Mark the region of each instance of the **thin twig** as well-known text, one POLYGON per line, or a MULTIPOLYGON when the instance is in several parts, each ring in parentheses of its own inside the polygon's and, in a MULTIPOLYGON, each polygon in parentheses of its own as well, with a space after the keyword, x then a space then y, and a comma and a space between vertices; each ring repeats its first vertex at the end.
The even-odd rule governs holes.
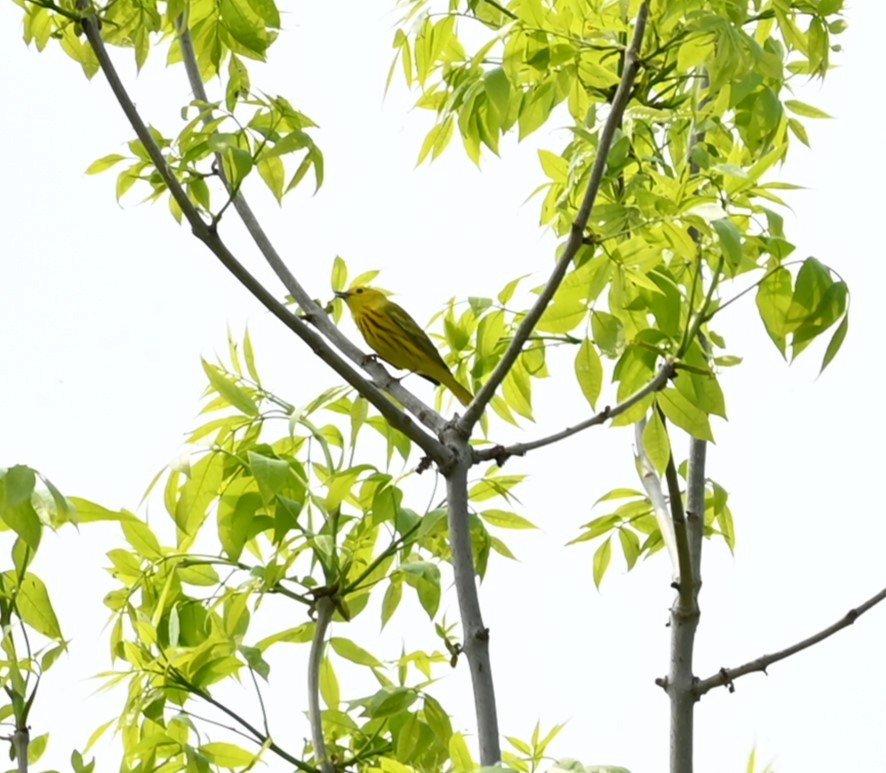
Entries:
POLYGON ((677 371, 672 363, 668 362, 661 366, 655 377, 646 385, 622 402, 612 408, 608 406, 587 420, 548 436, 524 443, 519 443, 504 447, 500 446, 474 451, 473 457, 475 462, 497 460, 500 464, 510 456, 523 456, 528 452, 557 442, 594 426, 599 425, 623 413, 652 393, 661 390, 677 371))
POLYGON ((238 714, 211 696, 209 692, 189 682, 178 669, 172 669, 171 673, 172 681, 190 693, 197 696, 234 720, 251 734, 257 742, 266 747, 304 773, 321 773, 320 770, 291 755, 271 740, 270 736, 263 733, 238 714))
MULTIPOLYGON (((369 400, 392 426, 403 432, 439 464, 445 462, 447 455, 442 445, 416 425, 411 419, 393 405, 380 390, 350 367, 334 349, 303 320, 293 314, 250 273, 233 255, 213 228, 203 220, 173 173, 129 96, 107 52, 94 15, 85 15, 82 22, 85 35, 120 106, 170 192, 191 226, 195 237, 205 244, 228 270, 270 311, 301 339, 325 362, 348 383, 369 400)), ((336 343, 343 352, 357 363, 366 357, 338 331, 336 343)), ((428 408, 429 414, 419 412, 415 415, 424 423, 432 427, 442 426, 442 418, 428 408)), ((312 322, 325 319, 331 329, 337 330, 324 313, 312 322)), ((88 0, 78 0, 78 7, 85 11, 88 7, 88 0)))
POLYGON ((341 594, 345 595, 353 593, 362 589, 362 583, 368 576, 372 574, 383 561, 392 556, 406 544, 412 536, 421 527, 423 520, 419 519, 414 525, 398 538, 392 541, 390 545, 372 561, 360 575, 351 583, 341 590, 341 594))
POLYGON ((695 687, 695 695, 699 698, 715 687, 727 686, 730 692, 734 691, 734 680, 750 673, 759 672, 765 673, 769 665, 785 659, 806 649, 826 639, 843 629, 853 624, 862 615, 878 604, 886 599, 886 587, 859 606, 848 611, 840 620, 815 634, 772 654, 763 655, 740 666, 732 668, 722 668, 717 674, 698 681, 695 687))
POLYGON ((255 690, 260 709, 264 731, 269 737, 270 731, 266 708, 260 688, 256 678, 255 670, 251 667, 249 667, 250 674, 255 690))
POLYGON ((459 421, 460 431, 466 435, 482 414, 495 392, 515 363, 523 347, 563 280, 570 264, 584 242, 585 230, 603 178, 611 145, 625 109, 630 99, 633 84, 640 66, 639 53, 643 39, 648 15, 648 2, 643 2, 638 11, 633 39, 626 54, 625 67, 599 140, 589 182, 581 205, 572 226, 568 241, 548 281, 515 333, 514 338, 489 378, 483 385, 459 421))
POLYGON ((256 740, 252 735, 234 726, 210 718, 184 708, 180 708, 179 713, 195 719, 207 724, 216 726, 227 731, 238 735, 254 744, 256 740))

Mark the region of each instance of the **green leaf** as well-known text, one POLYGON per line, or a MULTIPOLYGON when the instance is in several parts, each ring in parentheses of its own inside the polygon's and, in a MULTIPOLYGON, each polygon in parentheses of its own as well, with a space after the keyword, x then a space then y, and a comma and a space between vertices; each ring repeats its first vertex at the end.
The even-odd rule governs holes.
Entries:
POLYGON ((722 253, 727 263, 734 269, 741 265, 743 255, 741 243, 741 234, 737 226, 731 221, 725 218, 712 221, 712 225, 717 233, 720 242, 722 253))
POLYGON ((602 390, 603 370, 602 363, 596 349, 589 339, 584 339, 579 347, 574 364, 576 377, 583 394, 588 401, 592 409, 596 410, 596 403, 602 390))
POLYGON ((177 573, 178 577, 182 583, 203 587, 211 587, 219 584, 220 579, 218 573, 211 565, 205 564, 198 564, 193 566, 185 565, 178 566, 177 573))
POLYGON ((600 585, 611 560, 611 538, 607 538, 597 549, 594 554, 593 561, 593 577, 595 585, 599 590, 600 585))
POLYGON ((763 279, 758 288, 756 303, 760 315, 768 334, 784 357, 786 350, 786 337, 789 331, 787 323, 787 314, 790 307, 793 293, 792 276, 786 268, 779 268, 763 279))
POLYGON ((248 0, 249 4, 252 9, 264 22, 269 27, 276 29, 280 29, 281 25, 280 15, 274 0, 248 0))
POLYGON ((627 566, 628 570, 632 569, 636 563, 641 551, 639 540, 635 532, 627 528, 620 528, 618 532, 619 539, 627 566))
POLYGON ((415 702, 418 696, 415 690, 407 687, 384 687, 373 695, 366 707, 367 712, 371 718, 381 718, 391 716, 402 712, 415 702))
POLYGON ((306 643, 311 641, 314 633, 315 626, 315 622, 307 622, 295 627, 284 630, 260 640, 255 646, 264 653, 270 646, 276 643, 306 643))
POLYGON ((481 518, 491 525, 501 528, 514 529, 536 529, 539 528, 528 520, 517 514, 512 512, 495 509, 489 509, 479 513, 481 518))
POLYGON ((234 744, 223 742, 210 742, 199 747, 199 751, 212 763, 223 768, 232 769, 242 767, 251 767, 256 759, 256 755, 234 744))
POLYGON ((784 100, 785 107, 792 112, 803 117, 818 119, 828 119, 833 118, 829 114, 809 104, 796 100, 784 100))
MULTIPOLYGON (((21 581, 16 598, 16 606, 23 621, 36 631, 54 640, 63 640, 62 633, 45 585, 37 576, 28 572, 21 581)), ((13 573, 6 572, 7 583, 13 584, 15 580, 13 573)))
POLYGON ((340 703, 340 691, 338 681, 331 663, 328 657, 324 657, 321 663, 319 678, 319 689, 324 702, 329 709, 337 709, 340 703))
POLYGON ((330 637, 329 644, 338 655, 357 664, 373 668, 383 668, 385 665, 369 652, 359 646, 349 639, 338 637, 330 637))
POLYGON ((788 125, 793 134, 807 147, 811 147, 809 137, 805 127, 800 121, 794 118, 788 118, 788 125))
POLYGON ((402 584, 398 577, 391 577, 382 601, 381 618, 382 627, 384 627, 396 610, 402 597, 402 584))
POLYGON ((124 521, 121 525, 125 538, 136 551, 140 555, 150 560, 160 558, 162 555, 161 547, 159 542, 148 525, 140 521, 134 520, 132 521, 124 521))
POLYGON ((485 90, 490 102, 495 108, 502 119, 508 116, 510 109, 510 95, 511 87, 507 76, 502 68, 498 67, 486 71, 483 77, 485 90))
POLYGON ((714 441, 707 414, 691 402, 675 388, 667 388, 656 394, 656 401, 668 419, 697 439, 710 441, 714 441))
POLYGON ((439 606, 441 596, 440 575, 440 568, 435 564, 424 561, 416 561, 400 565, 398 571, 407 583, 416 589, 420 603, 431 619, 435 616, 439 606))
POLYGON ((346 285, 347 281, 348 271, 346 262, 340 256, 336 255, 333 262, 333 266, 331 276, 331 286, 334 291, 342 290, 346 285))
POLYGON ((35 737, 31 737, 28 744, 27 758, 28 764, 35 764, 42 756, 46 748, 49 738, 48 732, 35 737))
POLYGON ((42 523, 31 501, 36 481, 36 473, 31 469, 22 465, 16 465, 7 469, 0 479, 0 519, 16 532, 21 539, 34 551, 38 549, 42 533, 42 523))
POLYGON ((507 373, 502 386, 502 395, 511 409, 528 419, 533 420, 531 401, 531 382, 527 371, 518 363, 507 373))
POLYGON ((258 408, 249 391, 238 385, 225 373, 218 367, 208 363, 205 359, 201 359, 204 370, 213 389, 233 407, 237 409, 242 413, 249 416, 258 416, 258 408))
POLYGON ((283 162, 279 157, 267 155, 259 159, 257 165, 257 169, 261 178, 266 184, 274 196, 278 203, 282 201, 285 179, 285 170, 283 162))
POLYGON ((667 431, 657 411, 652 411, 651 416, 643 430, 642 437, 643 448, 658 475, 663 475, 671 454, 670 442, 667 431))
POLYGON ((542 168, 547 177, 557 183, 566 184, 568 180, 569 165, 567 161, 561 156, 550 151, 539 149, 538 154, 542 168))
POLYGON ((454 121, 450 115, 441 123, 435 124, 427 135, 422 145, 419 155, 417 163, 421 164, 430 152, 432 159, 436 158, 441 154, 448 144, 451 139, 454 127, 454 121))
POLYGON ((584 300, 573 294, 558 293, 553 302, 544 311, 536 326, 537 331, 558 334, 562 334, 570 332, 584 320, 587 310, 584 300))
POLYGON ((832 336, 827 346, 820 370, 820 374, 830 364, 839 351, 842 345, 848 331, 848 315, 847 313, 832 336))
POLYGON ((255 13, 249 2, 245 0, 220 0, 219 4, 220 18, 225 28, 237 42, 253 53, 262 58, 271 41, 262 21, 255 13))
POLYGON ((108 169, 114 165, 125 159, 125 157, 119 154, 109 154, 95 161, 87 168, 86 173, 90 175, 99 173, 108 169))
POLYGON ((520 141, 542 126, 547 120, 553 108, 554 97, 553 82, 547 81, 524 92, 518 115, 518 134, 520 141))
POLYGON ((594 341, 602 353, 611 358, 619 357, 625 348, 625 335, 623 323, 614 315, 607 312, 594 310, 591 316, 591 327, 594 341))
POLYGON ((268 457, 253 451, 248 451, 247 456, 250 469, 258 485, 262 498, 266 504, 273 502, 277 494, 283 492, 294 480, 289 462, 285 460, 268 457))
POLYGON ((461 733, 456 732, 451 735, 449 742, 449 752, 454 770, 458 773, 469 773, 476 768, 469 749, 465 740, 461 733))

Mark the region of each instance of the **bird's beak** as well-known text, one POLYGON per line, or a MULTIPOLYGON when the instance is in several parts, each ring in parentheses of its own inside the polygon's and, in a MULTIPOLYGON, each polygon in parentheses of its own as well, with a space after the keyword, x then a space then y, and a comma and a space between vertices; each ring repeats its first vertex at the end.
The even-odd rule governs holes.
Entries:
POLYGON ((345 300, 350 297, 351 293, 352 292, 346 291, 334 291, 334 295, 339 298, 345 299, 345 300))

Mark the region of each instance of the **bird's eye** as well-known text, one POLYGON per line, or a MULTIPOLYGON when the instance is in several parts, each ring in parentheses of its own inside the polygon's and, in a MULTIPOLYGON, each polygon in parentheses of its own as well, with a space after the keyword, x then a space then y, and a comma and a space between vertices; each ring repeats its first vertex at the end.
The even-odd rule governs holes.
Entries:
POLYGON ((363 292, 363 288, 359 288, 355 291, 357 294, 361 294, 363 292))

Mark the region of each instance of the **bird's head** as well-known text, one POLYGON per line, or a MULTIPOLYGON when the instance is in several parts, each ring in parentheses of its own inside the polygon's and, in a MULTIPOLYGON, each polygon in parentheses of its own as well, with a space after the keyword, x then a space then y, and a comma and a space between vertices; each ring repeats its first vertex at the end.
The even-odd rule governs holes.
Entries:
POLYGON ((382 306, 387 303, 387 297, 383 292, 375 288, 366 286, 357 286, 345 291, 336 291, 335 295, 345 301, 352 313, 368 308, 377 308, 382 306))

